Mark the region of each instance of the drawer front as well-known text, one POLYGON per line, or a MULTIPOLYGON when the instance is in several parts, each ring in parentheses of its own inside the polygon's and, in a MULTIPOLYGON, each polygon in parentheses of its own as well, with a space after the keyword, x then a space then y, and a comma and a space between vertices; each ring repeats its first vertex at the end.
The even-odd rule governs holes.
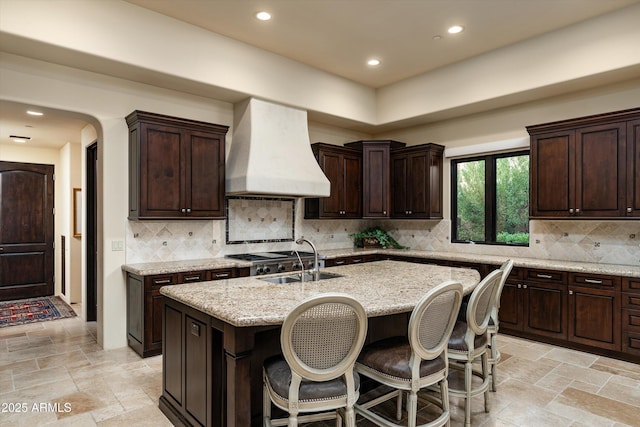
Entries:
POLYGON ((594 274, 574 273, 569 273, 569 283, 573 285, 588 286, 592 286, 602 288, 618 289, 620 285, 620 277, 615 276, 599 275, 594 274))
POLYGON ((179 283, 187 283, 205 281, 208 279, 206 271, 196 271, 192 272, 178 273, 178 279, 179 283))
POLYGON ((325 262, 325 266, 328 267, 344 265, 348 265, 349 257, 337 257, 339 258, 327 259, 325 262))
POLYGON ((530 281, 534 281, 548 283, 565 284, 567 281, 567 273, 559 271, 552 270, 530 269, 526 269, 525 274, 525 280, 530 281))
POLYGON ((210 275, 210 280, 219 280, 228 279, 233 277, 233 268, 229 268, 227 269, 221 269, 211 270, 210 275))
POLYGON ((178 279, 176 274, 169 274, 165 275, 161 275, 149 276, 145 277, 145 290, 147 291, 156 290, 163 286, 174 285, 178 283, 178 279))
POLYGON ((626 277, 622 279, 622 290, 626 292, 629 292, 636 293, 640 295, 640 278, 626 278, 626 277))
POLYGON ((623 331, 622 347, 622 351, 626 354, 632 355, 640 357, 640 332, 627 331, 623 331))
POLYGON ((636 309, 640 310, 640 294, 629 293, 623 292, 622 294, 621 292, 622 300, 622 307, 628 307, 626 308, 636 309))
POLYGON ((640 333, 640 310, 634 310, 626 308, 622 310, 622 325, 623 329, 635 331, 640 333))

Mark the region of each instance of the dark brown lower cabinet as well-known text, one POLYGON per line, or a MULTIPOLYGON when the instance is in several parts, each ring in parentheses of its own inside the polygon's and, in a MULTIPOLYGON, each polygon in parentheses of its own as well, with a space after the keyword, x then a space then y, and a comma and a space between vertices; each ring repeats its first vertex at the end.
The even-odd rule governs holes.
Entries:
POLYGON ((221 323, 202 313, 180 304, 172 305, 163 304, 165 331, 163 343, 163 394, 160 400, 160 407, 174 424, 196 426, 223 426, 224 394, 222 388, 212 386, 223 383, 224 355, 222 340, 221 323))
POLYGON ((627 354, 634 355, 640 359, 640 278, 623 278, 622 283, 621 303, 622 307, 622 351, 627 354))
POLYGON ((249 270, 245 268, 223 268, 219 269, 174 273, 158 275, 143 276, 127 273, 127 319, 128 345, 142 357, 154 356, 162 353, 162 339, 163 298, 159 291, 162 286, 178 285, 192 282, 221 280, 236 277, 244 277, 249 275, 249 270))
POLYGON ((568 301, 569 307, 569 341, 616 351, 621 351, 621 319, 620 296, 620 277, 597 275, 590 275, 579 273, 569 273, 569 297, 568 301))

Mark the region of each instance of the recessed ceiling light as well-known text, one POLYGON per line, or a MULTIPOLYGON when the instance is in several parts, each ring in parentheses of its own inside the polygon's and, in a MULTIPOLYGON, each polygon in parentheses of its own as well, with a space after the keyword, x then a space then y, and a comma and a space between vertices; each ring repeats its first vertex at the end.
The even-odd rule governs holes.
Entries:
POLYGON ((28 142, 31 138, 27 136, 11 135, 10 136, 10 137, 14 142, 19 143, 24 143, 28 142))
POLYGON ((372 58, 367 61, 367 64, 370 66, 376 66, 380 65, 381 61, 378 59, 372 58))
POLYGON ((44 113, 37 111, 29 110, 28 109, 27 114, 34 116, 42 116, 43 114, 44 113))
POLYGON ((267 21, 271 19, 271 14, 265 11, 261 11, 261 12, 256 13, 256 18, 263 21, 267 21))
POLYGON ((456 34, 462 32, 464 29, 465 28, 459 25, 455 25, 448 28, 448 33, 452 34, 456 34))

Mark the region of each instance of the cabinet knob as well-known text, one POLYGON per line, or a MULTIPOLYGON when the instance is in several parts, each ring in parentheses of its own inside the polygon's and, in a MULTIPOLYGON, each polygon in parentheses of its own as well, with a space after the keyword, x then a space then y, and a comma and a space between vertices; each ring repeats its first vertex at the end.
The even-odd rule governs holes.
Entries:
POLYGON ((411 215, 412 213, 412 211, 410 211, 407 213, 411 215))
POLYGON ((569 213, 572 214, 574 213, 574 209, 572 207, 570 210, 569 208, 569 213))
POLYGON ((569 295, 573 295, 574 292, 571 290, 569 290, 569 295))
POLYGON ((631 213, 632 212, 632 208, 631 207, 627 207, 626 211, 628 212, 626 213, 631 213))
POLYGON ((187 213, 191 213, 191 208, 187 208, 186 211, 187 213))
POLYGON ((186 213, 186 209, 184 208, 182 208, 181 211, 182 213, 186 213))
POLYGON ((523 289, 527 289, 528 287, 528 285, 524 284, 523 287, 523 289))
POLYGON ((521 284, 517 284, 517 288, 520 289, 522 288, 522 285, 521 284))
POLYGON ((578 208, 575 209, 576 214, 578 214, 580 211, 580 209, 578 208))
POLYGON ((386 215, 387 213, 387 211, 383 211, 383 214, 386 215))

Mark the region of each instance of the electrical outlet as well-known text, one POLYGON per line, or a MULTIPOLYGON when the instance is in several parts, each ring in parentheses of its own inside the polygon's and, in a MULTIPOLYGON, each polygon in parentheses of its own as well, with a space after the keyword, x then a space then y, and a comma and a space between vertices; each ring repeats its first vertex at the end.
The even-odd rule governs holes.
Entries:
POLYGON ((113 240, 112 243, 112 251, 124 251, 124 241, 120 240, 113 240))

